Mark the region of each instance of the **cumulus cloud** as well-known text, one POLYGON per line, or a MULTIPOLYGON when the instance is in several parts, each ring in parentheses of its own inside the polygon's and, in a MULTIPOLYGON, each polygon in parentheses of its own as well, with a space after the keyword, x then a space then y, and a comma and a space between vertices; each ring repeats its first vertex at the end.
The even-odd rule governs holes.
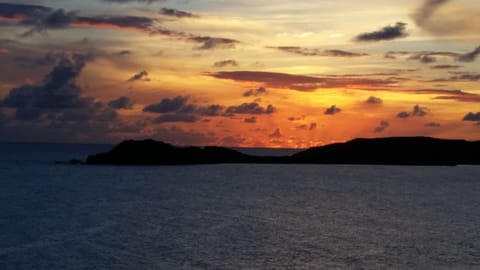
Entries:
POLYGON ((258 96, 267 94, 267 92, 266 88, 262 87, 260 87, 256 89, 252 89, 245 92, 243 94, 244 97, 258 96))
POLYGON ((373 96, 371 96, 364 102, 367 104, 375 105, 379 105, 383 104, 383 100, 381 98, 373 96))
POLYGON ((227 66, 236 67, 239 65, 237 61, 233 60, 225 60, 221 61, 215 62, 213 66, 218 68, 229 67, 227 66))
POLYGON ((271 114, 275 112, 276 110, 273 106, 269 104, 267 107, 263 107, 258 104, 259 103, 253 102, 251 103, 244 103, 240 105, 236 106, 231 106, 227 107, 226 112, 228 114, 254 114, 252 115, 259 114, 271 114))
POLYGON ((132 109, 133 105, 133 102, 128 97, 124 96, 123 96, 109 102, 108 105, 110 108, 117 109, 132 109))
POLYGON ((406 31, 406 26, 407 24, 402 22, 398 22, 393 26, 388 26, 384 27, 380 30, 366 33, 363 33, 359 35, 355 38, 355 41, 360 42, 374 42, 387 40, 391 40, 408 36, 407 32, 406 31))
POLYGON ((326 115, 334 115, 341 112, 342 110, 339 108, 335 106, 337 105, 332 105, 332 106, 326 109, 324 113, 326 115))
POLYGON ((115 120, 117 116, 116 112, 111 108, 89 96, 82 96, 80 87, 76 84, 76 80, 88 61, 93 57, 89 55, 83 55, 76 54, 69 56, 64 56, 52 69, 44 78, 40 84, 34 85, 25 85, 11 89, 7 95, 0 103, 1 107, 15 109, 15 120, 29 121, 36 120, 35 124, 42 123, 46 121, 57 127, 65 127, 66 124, 73 123, 80 123, 109 122, 115 120))
POLYGON ((235 46, 241 42, 238 41, 233 39, 223 38, 218 38, 206 36, 191 36, 188 40, 199 43, 203 44, 195 49, 202 50, 223 49, 228 49, 235 48, 235 46))
POLYGON ((413 108, 413 110, 409 112, 405 111, 400 112, 397 114, 397 118, 400 118, 405 119, 411 117, 423 117, 427 115, 428 113, 428 109, 418 106, 420 105, 415 105, 413 108))
POLYGON ((382 120, 379 124, 374 130, 374 133, 381 133, 385 131, 390 125, 388 121, 382 120))
POLYGON ((162 99, 159 103, 146 106, 143 110, 144 112, 157 113, 170 113, 179 111, 179 110, 187 104, 188 97, 186 96, 176 96, 178 97, 170 98, 166 98, 162 99))
POLYGON ((143 80, 146 81, 150 80, 148 78, 148 72, 144 70, 134 75, 126 81, 132 82, 135 81, 143 80))

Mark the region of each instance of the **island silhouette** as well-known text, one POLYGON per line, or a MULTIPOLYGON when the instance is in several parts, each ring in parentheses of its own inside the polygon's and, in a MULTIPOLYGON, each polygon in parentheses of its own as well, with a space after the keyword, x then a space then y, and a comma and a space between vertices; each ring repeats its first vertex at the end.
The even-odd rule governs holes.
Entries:
POLYGON ((356 139, 343 143, 337 143, 308 149, 289 156, 262 156, 248 155, 229 148, 213 146, 201 147, 192 146, 180 147, 151 139, 138 141, 130 140, 122 142, 109 151, 89 156, 85 164, 98 165, 174 165, 238 163, 279 164, 367 164, 390 165, 447 165, 452 166, 461 164, 480 165, 480 141, 453 140, 424 137, 392 137, 390 138, 356 139))

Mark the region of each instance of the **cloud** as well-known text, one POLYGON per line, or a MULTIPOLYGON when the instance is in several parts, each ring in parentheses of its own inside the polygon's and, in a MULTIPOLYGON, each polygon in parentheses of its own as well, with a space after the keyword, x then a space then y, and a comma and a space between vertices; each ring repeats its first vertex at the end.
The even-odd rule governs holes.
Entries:
POLYGON ((428 109, 418 106, 420 105, 416 105, 412 108, 414 109, 410 112, 404 111, 400 112, 397 114, 397 118, 405 119, 411 117, 423 117, 427 115, 428 113, 428 109))
POLYGON ((382 120, 379 124, 374 130, 374 133, 381 133, 385 131, 390 125, 387 121, 382 120))
POLYGON ((206 36, 192 36, 187 39, 194 42, 201 43, 203 44, 195 49, 202 50, 223 49, 228 49, 235 48, 235 46, 241 42, 238 41, 233 39, 223 38, 218 38, 206 36))
POLYGON ((462 68, 462 66, 458 65, 438 65, 430 67, 432 69, 455 69, 462 68))
POLYGON ((306 130, 311 131, 316 130, 317 126, 317 123, 313 122, 312 123, 308 124, 310 125, 304 124, 297 126, 296 127, 297 130, 306 130))
POLYGON ((418 8, 412 16, 414 20, 417 25, 422 27, 425 26, 428 21, 432 16, 438 8, 450 1, 451 0, 425 0, 422 5, 418 8))
POLYGON ((342 110, 339 108, 335 106, 337 105, 332 105, 332 106, 326 109, 324 113, 326 115, 334 115, 341 112, 342 110))
POLYGON ((306 56, 320 56, 341 57, 345 57, 350 58, 355 57, 368 56, 368 54, 362 53, 357 53, 341 50, 336 49, 332 50, 328 50, 322 51, 318 49, 313 49, 295 46, 280 46, 278 47, 266 47, 268 48, 275 49, 286 52, 306 56))
POLYGON ((132 51, 128 50, 123 50, 113 53, 114 56, 120 56, 118 57, 128 56, 132 54, 132 51))
POLYGON ((198 107, 192 106, 192 107, 196 113, 201 115, 204 116, 211 116, 209 117, 219 116, 223 115, 224 106, 216 104, 211 104, 213 105, 210 105, 202 107, 198 107))
POLYGON ((157 113, 170 113, 179 111, 180 109, 186 105, 187 105, 188 97, 186 96, 176 96, 178 97, 170 98, 166 98, 162 99, 159 103, 146 106, 143 110, 144 112, 157 113))
POLYGON ((200 132, 192 129, 186 130, 176 126, 170 127, 161 127, 156 129, 153 138, 159 140, 170 143, 176 145, 195 145, 199 146, 212 144, 216 142, 217 138, 214 134, 200 132))
POLYGON ((245 92, 243 94, 244 97, 258 96, 267 94, 267 92, 266 88, 262 87, 260 87, 256 89, 252 89, 245 92))
POLYGON ((109 102, 108 105, 110 108, 115 109, 132 109, 133 105, 133 102, 127 97, 123 96, 109 102))
POLYGON ((452 76, 448 78, 441 78, 428 81, 430 82, 452 82, 471 81, 473 82, 480 81, 480 74, 466 73, 468 74, 463 74, 456 76, 452 76))
POLYGON ((244 120, 245 123, 255 123, 257 122, 257 118, 254 116, 246 118, 244 120))
POLYGON ((425 127, 432 128, 436 128, 441 127, 441 124, 434 122, 428 122, 430 123, 426 123, 425 126, 425 127))
POLYGON ((391 78, 385 79, 377 79, 353 77, 319 77, 272 72, 248 71, 230 71, 232 72, 222 71, 224 72, 208 73, 205 75, 220 79, 227 79, 242 82, 257 82, 269 87, 280 88, 302 91, 313 91, 322 88, 338 88, 342 87, 346 88, 363 89, 370 89, 378 87, 384 88, 389 85, 397 83, 399 81, 391 78))
POLYGON ((198 17, 198 16, 191 13, 179 10, 167 8, 162 8, 159 12, 161 15, 173 17, 180 18, 193 18, 198 17))
POLYGON ((276 128, 274 132, 268 136, 271 138, 277 138, 277 139, 282 137, 283 135, 282 136, 281 132, 279 128, 276 128))
POLYGON ((475 113, 471 112, 470 112, 464 116, 463 121, 469 121, 476 122, 480 123, 480 112, 475 113))
POLYGON ((240 105, 236 106, 231 106, 227 107, 226 112, 228 114, 250 114, 254 115, 263 114, 271 114, 275 112, 277 110, 270 104, 265 108, 261 106, 257 103, 255 102, 251 102, 253 103, 244 103, 240 105))
POLYGON ((475 61, 477 57, 480 53, 480 46, 479 46, 472 51, 465 54, 459 55, 457 59, 458 61, 465 62, 471 62, 475 61))
POLYGON ((358 42, 374 42, 386 40, 391 40, 408 36, 406 32, 406 26, 407 24, 402 22, 398 22, 393 26, 388 26, 384 27, 380 30, 372 32, 364 33, 357 36, 354 40, 358 42))
POLYGON ((135 81, 143 80, 146 81, 150 80, 148 78, 148 72, 144 70, 134 75, 126 81, 132 82, 135 81))
POLYGON ((239 65, 237 61, 233 60, 225 60, 221 61, 215 62, 213 66, 219 68, 227 67, 228 66, 237 67, 239 65))
POLYGON ((97 101, 91 97, 81 95, 81 90, 76 83, 76 79, 84 68, 87 62, 92 60, 92 55, 85 55, 76 54, 69 56, 64 56, 52 69, 44 78, 40 84, 34 85, 25 85, 11 89, 7 96, 0 102, 0 106, 8 108, 15 109, 15 120, 30 121, 36 120, 31 125, 41 124, 47 122, 58 128, 73 123, 82 123, 109 122, 115 120, 117 116, 116 112, 101 102, 97 101))
POLYGON ((366 104, 375 105, 379 105, 383 104, 383 100, 381 98, 373 96, 370 96, 365 102, 366 104))

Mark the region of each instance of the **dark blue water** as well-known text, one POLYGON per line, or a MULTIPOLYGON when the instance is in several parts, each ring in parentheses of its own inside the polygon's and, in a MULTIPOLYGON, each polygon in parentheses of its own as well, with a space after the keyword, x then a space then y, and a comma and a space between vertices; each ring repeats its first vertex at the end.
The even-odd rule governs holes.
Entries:
POLYGON ((81 166, 57 165, 53 161, 87 157, 89 153, 107 150, 110 146, 88 145, 2 145, 0 156, 0 269, 271 269, 480 269, 480 166, 441 167, 280 165, 223 165, 143 167, 81 166))

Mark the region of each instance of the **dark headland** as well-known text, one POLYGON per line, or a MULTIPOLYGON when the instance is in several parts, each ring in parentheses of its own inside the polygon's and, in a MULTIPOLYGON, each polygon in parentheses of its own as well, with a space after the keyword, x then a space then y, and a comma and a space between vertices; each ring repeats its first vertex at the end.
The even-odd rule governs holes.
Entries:
POLYGON ((200 164, 239 163, 297 164, 367 164, 390 165, 454 165, 465 164, 476 165, 480 164, 480 141, 472 142, 461 140, 451 140, 422 137, 394 137, 392 138, 357 139, 344 143, 339 143, 318 147, 311 148, 289 156, 276 157, 272 156, 251 156, 225 147, 179 147, 152 140, 135 141, 133 140, 125 141, 114 147, 111 151, 97 154, 88 157, 85 163, 95 165, 177 165, 200 164))

